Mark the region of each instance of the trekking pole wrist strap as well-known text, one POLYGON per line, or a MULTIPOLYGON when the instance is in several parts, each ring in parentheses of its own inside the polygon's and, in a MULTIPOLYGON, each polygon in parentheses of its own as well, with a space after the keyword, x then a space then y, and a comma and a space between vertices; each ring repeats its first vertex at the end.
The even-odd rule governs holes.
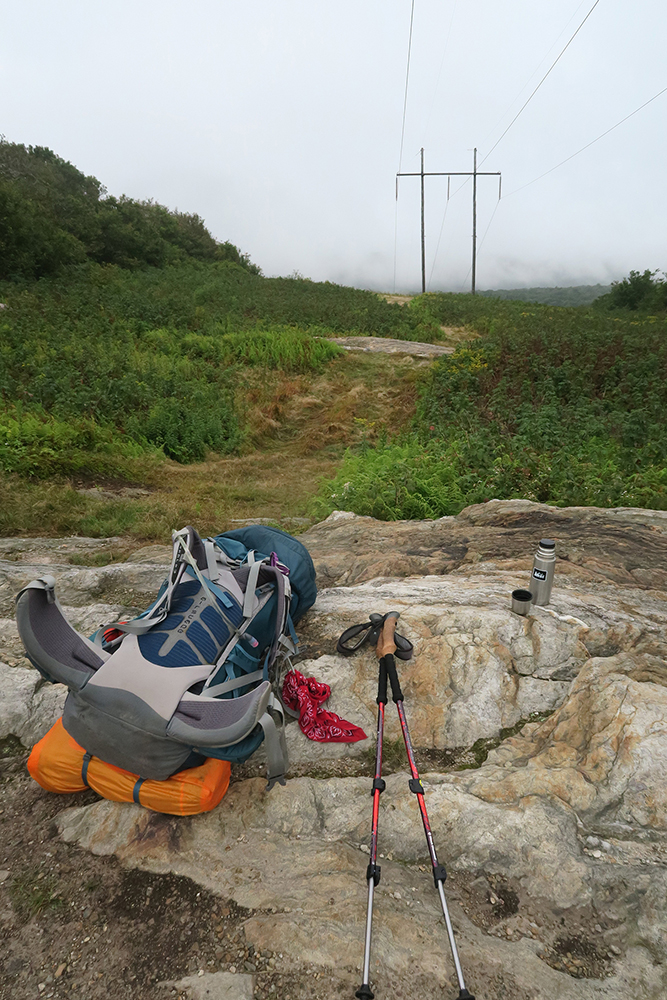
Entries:
MULTIPOLYGON (((376 646, 378 641, 384 620, 384 616, 377 614, 372 614, 367 622, 351 626, 343 632, 337 641, 337 652, 348 657, 358 651, 365 645, 376 646)), ((403 635, 395 632, 394 639, 396 646, 395 656, 406 661, 412 657, 414 649, 413 644, 403 635)))

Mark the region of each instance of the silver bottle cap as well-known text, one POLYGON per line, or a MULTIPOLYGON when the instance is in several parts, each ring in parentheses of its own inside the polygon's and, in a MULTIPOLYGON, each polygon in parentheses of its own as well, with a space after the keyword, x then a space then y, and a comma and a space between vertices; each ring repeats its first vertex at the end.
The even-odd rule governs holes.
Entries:
POLYGON ((511 595, 511 608, 513 612, 524 616, 529 613, 533 596, 531 592, 523 589, 515 589, 511 595))

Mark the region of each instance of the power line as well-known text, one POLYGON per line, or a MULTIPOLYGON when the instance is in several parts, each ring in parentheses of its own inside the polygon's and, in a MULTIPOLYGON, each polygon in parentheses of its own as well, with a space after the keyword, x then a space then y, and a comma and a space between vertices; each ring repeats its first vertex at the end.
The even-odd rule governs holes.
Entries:
MULTIPOLYGON (((528 99, 491 149, 480 162, 481 166, 485 161, 514 123, 546 79, 571 43, 574 39, 576 35, 581 29, 588 18, 592 13, 599 0, 596 0, 593 6, 570 39, 550 68, 537 86, 533 91, 528 99)), ((470 180, 466 180, 460 187, 456 189, 452 196, 455 197, 470 180)), ((569 20, 571 21, 583 4, 583 1, 569 20)), ((563 34, 565 29, 560 33, 563 34)))
MULTIPOLYGON (((492 223, 501 204, 500 191, 499 196, 476 252, 478 257, 481 252, 483 246, 492 223)), ((431 283, 436 263, 445 220, 449 205, 450 197, 448 192, 448 197, 443 218, 429 279, 429 288, 431 283)), ((460 287, 460 291, 462 291, 472 271, 472 264, 471 264, 460 287)), ((470 179, 469 177, 457 190, 456 195, 470 179)))
POLYGON ((480 254, 486 238, 497 211, 501 203, 500 198, 496 203, 496 205, 488 223, 478 247, 478 255, 480 254))
MULTIPOLYGON (((531 181, 509 193, 505 198, 510 197, 543 178, 581 153, 610 133, 667 92, 667 86, 650 99, 593 140, 565 159, 531 181)), ((479 243, 478 254, 480 253, 496 213, 501 203, 499 199, 490 218, 484 233, 479 243)), ((460 287, 461 292, 465 285, 471 272, 470 266, 460 287)))
POLYGON ((458 0, 454 0, 452 10, 441 61, 437 76, 430 108, 423 128, 423 134, 426 136, 433 114, 439 85, 443 70, 451 36, 453 23, 457 8, 458 0))
POLYGON ((436 246, 428 282, 428 288, 430 288, 439 251, 441 241, 450 201, 449 193, 448 196, 436 246))
MULTIPOLYGON (((448 195, 439 234, 429 279, 429 287, 431 282, 437 260, 441 239, 448 210, 450 200, 456 197, 471 180, 472 175, 467 175, 466 179, 455 190, 450 197, 448 184, 448 195)), ((472 268, 469 268, 464 283, 471 272, 472 268)))
POLYGON ((573 13, 569 19, 527 80, 520 89, 514 98, 506 109, 494 124, 487 132, 482 141, 485 143, 488 137, 492 135, 511 111, 514 106, 520 98, 549 56, 581 9, 586 4, 586 0, 581 0, 573 13))
MULTIPOLYGON (((448 184, 448 194, 445 209, 442 220, 438 239, 429 278, 429 286, 430 286, 437 261, 441 239, 448 210, 450 200, 456 197, 471 180, 471 175, 467 175, 466 178, 452 194, 449 193, 449 181, 448 184)), ((472 268, 469 268, 465 281, 470 274, 472 268)))
MULTIPOLYGON (((453 23, 457 8, 458 0, 454 0, 440 65, 433 94, 433 98, 431 104, 424 128, 424 133, 426 134, 433 114, 438 88, 442 74, 452 32, 453 23)), ((450 200, 449 189, 449 179, 448 181, 448 192, 447 201, 441 224, 435 252, 427 286, 430 287, 441 241, 450 200)))
POLYGON ((595 9, 601 0, 595 0, 595 2, 585 17, 560 53, 520 109, 495 143, 481 161, 482 165, 502 140, 525 109, 542 85, 546 80, 592 14, 595 9))
POLYGON ((505 197, 509 197, 515 194, 543 178, 563 165, 609 134, 617 128, 642 110, 662 95, 667 92, 667 86, 662 90, 600 135, 560 162, 534 179, 511 192, 505 197))
POLYGON ((413 28, 415 0, 412 0, 410 22, 406 73, 404 97, 401 137, 399 160, 399 173, 401 169, 404 141, 408 92, 411 52, 413 28))
MULTIPOLYGON (((601 0, 596 0, 588 13, 570 39, 565 47, 561 51, 537 85, 528 99, 518 111, 498 140, 494 144, 484 158, 480 162, 480 166, 487 160, 500 141, 505 137, 518 117, 530 103, 535 95, 551 72, 579 33, 601 0)), ((452 196, 453 199, 468 183, 469 178, 462 183, 456 190, 452 196)), ((580 4, 577 10, 584 5, 580 4)), ((447 212, 447 208, 445 208, 445 215, 447 212)))
MULTIPOLYGON (((398 171, 400 172, 402 164, 408 92, 411 52, 414 14, 415 0, 412 0, 410 22, 407 59, 405 85, 403 109, 398 171)), ((394 236, 393 286, 394 294, 396 290, 397 250, 398 216, 398 185, 396 191, 395 213, 394 236)))

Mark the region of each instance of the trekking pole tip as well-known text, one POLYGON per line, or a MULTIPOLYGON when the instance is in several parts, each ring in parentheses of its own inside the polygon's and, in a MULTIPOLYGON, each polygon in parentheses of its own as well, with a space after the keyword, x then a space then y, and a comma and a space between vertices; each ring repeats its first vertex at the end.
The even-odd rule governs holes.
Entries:
POLYGON ((373 1000, 374 994, 371 990, 369 985, 367 984, 362 984, 356 992, 354 996, 360 1000, 373 1000))
POLYGON ((475 997, 465 988, 460 989, 457 1000, 475 1000, 475 997))

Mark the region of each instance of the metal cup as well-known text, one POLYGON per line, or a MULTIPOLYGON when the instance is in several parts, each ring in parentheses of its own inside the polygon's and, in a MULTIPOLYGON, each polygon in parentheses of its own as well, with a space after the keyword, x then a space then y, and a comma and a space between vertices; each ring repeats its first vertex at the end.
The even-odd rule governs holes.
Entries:
POLYGON ((529 613, 533 597, 532 592, 522 589, 515 589, 511 595, 511 607, 512 611, 520 615, 524 616, 529 613))

